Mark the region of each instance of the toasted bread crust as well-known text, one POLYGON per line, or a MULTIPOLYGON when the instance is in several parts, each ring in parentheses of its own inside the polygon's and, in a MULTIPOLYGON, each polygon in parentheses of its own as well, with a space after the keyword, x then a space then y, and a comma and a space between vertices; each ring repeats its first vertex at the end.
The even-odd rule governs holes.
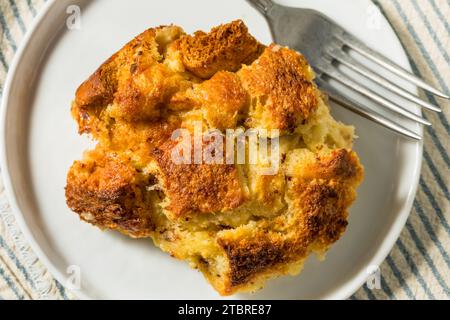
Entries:
POLYGON ((234 165, 220 164, 194 164, 194 155, 192 155, 192 164, 178 164, 173 161, 172 153, 178 142, 171 141, 159 148, 153 150, 153 154, 158 164, 158 176, 164 188, 167 198, 170 199, 166 209, 172 219, 192 214, 196 214, 216 212, 221 212, 234 209, 241 205, 245 200, 245 193, 240 183, 237 170, 234 165))
POLYGON ((230 264, 229 285, 221 289, 223 294, 230 294, 236 292, 239 288, 265 273, 286 273, 283 269, 287 263, 302 261, 310 251, 323 252, 342 235, 347 225, 348 208, 355 198, 354 189, 362 179, 363 171, 354 152, 343 149, 337 149, 329 154, 313 159, 308 163, 302 163, 293 176, 289 178, 286 196, 288 196, 290 217, 284 216, 279 216, 272 221, 263 221, 257 228, 239 230, 235 232, 223 232, 218 239, 219 244, 227 254, 230 264))
POLYGON ((238 70, 243 63, 249 63, 255 59, 261 52, 263 46, 259 43, 248 33, 248 29, 241 20, 237 20, 230 23, 213 28, 208 34, 201 31, 196 32, 193 36, 182 37, 177 44, 181 53, 183 63, 187 69, 195 75, 203 79, 207 79, 214 75, 217 71, 224 70, 234 72, 238 70))
POLYGON ((181 28, 160 26, 156 28, 150 28, 133 39, 101 65, 76 91, 75 100, 72 106, 72 113, 79 125, 79 133, 96 133, 99 115, 102 109, 114 102, 117 106, 114 115, 132 120, 157 119, 160 111, 159 107, 177 87, 185 85, 181 78, 171 79, 168 68, 158 63, 162 59, 166 44, 160 38, 160 34, 163 30, 172 41, 183 34, 181 28))
POLYGON ((242 239, 238 242, 228 242, 219 238, 219 243, 223 248, 228 256, 230 265, 229 284, 224 289, 223 294, 228 295, 234 292, 238 286, 246 284, 250 278, 278 264, 283 264, 286 260, 287 253, 289 249, 287 242, 279 241, 272 239, 268 240, 262 233, 253 238, 246 238, 242 239))
POLYGON ((248 120, 248 125, 254 127, 261 127, 271 129, 278 129, 292 133, 297 126, 307 119, 317 108, 318 103, 317 98, 317 90, 315 86, 312 82, 312 72, 304 57, 298 53, 288 49, 276 45, 272 45, 265 49, 262 55, 248 67, 244 67, 239 73, 243 85, 249 93, 252 98, 252 103, 253 109, 250 113, 251 116, 248 120))
POLYGON ((224 131, 229 128, 235 128, 243 110, 248 107, 249 98, 248 94, 244 89, 237 75, 227 71, 219 71, 210 79, 202 83, 197 91, 199 92, 199 98, 197 101, 198 105, 203 106, 205 117, 208 123, 209 127, 218 129, 224 131))
POLYGON ((127 160, 112 154, 104 154, 100 149, 90 153, 83 162, 75 162, 68 174, 66 189, 66 197, 68 206, 75 212, 79 214, 81 219, 101 227, 116 229, 135 238, 148 237, 153 229, 150 217, 152 208, 145 200, 145 187, 150 182, 145 179, 141 182, 135 169, 127 160))
POLYGON ((114 93, 117 87, 117 67, 115 59, 117 55, 114 55, 105 62, 84 82, 77 89, 75 101, 81 107, 87 108, 95 106, 104 106, 112 102, 114 93))
POLYGON ((331 116, 322 95, 313 82, 314 74, 302 54, 276 45, 263 46, 251 36, 242 21, 235 21, 212 29, 210 33, 198 32, 191 36, 185 35, 180 27, 170 26, 149 29, 131 41, 109 59, 78 88, 72 107, 72 114, 78 124, 80 133, 90 133, 98 143, 95 150, 86 153, 84 159, 73 164, 67 176, 66 197, 68 206, 84 220, 103 229, 117 230, 132 237, 151 237, 157 246, 174 257, 186 260, 201 271, 221 295, 260 289, 266 280, 281 275, 298 273, 310 252, 324 253, 345 231, 349 207, 356 197, 356 189, 363 177, 363 169, 356 154, 351 149, 353 129, 335 121, 331 116), (281 158, 278 171, 273 175, 264 175, 259 170, 268 164, 263 162, 238 164, 213 163, 206 161, 204 152, 213 143, 204 137, 200 141, 201 163, 196 163, 195 139, 175 139, 173 133, 178 128, 192 135, 198 124, 204 131, 212 130, 222 136, 230 129, 278 129, 278 134, 268 136, 279 139, 281 158), (180 158, 180 151, 191 150, 192 154, 180 158))

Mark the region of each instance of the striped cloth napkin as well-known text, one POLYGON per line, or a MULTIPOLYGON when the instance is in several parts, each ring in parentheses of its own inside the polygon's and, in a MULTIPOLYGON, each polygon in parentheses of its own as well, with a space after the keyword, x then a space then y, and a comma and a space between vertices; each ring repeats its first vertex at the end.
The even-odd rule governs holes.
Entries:
MULTIPOLYGON (((381 289, 369 289, 365 284, 351 299, 450 299, 450 200, 448 188, 450 184, 449 164, 450 103, 422 92, 423 97, 436 104, 440 105, 444 111, 440 114, 425 112, 426 118, 433 123, 433 127, 425 130, 424 158, 420 183, 414 206, 405 228, 392 251, 381 267, 381 289)), ((374 0, 372 12, 384 14, 392 25, 406 50, 415 73, 449 94, 450 90, 450 0, 374 0)), ((53 278, 29 248, 16 224, 0 181, 0 299, 73 299, 73 295, 53 278)), ((46 0, 0 0, 0 96, 10 63, 31 21, 44 4, 46 0)))

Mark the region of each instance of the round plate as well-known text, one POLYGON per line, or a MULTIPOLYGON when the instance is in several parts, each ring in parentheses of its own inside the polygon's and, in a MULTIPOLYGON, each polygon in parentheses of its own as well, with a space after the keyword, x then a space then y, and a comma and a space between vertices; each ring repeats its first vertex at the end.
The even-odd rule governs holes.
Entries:
MULTIPOLYGON (((60 0, 49 2, 33 25, 15 59, 8 77, 3 98, 1 131, 2 151, 2 172, 12 208, 22 229, 36 253, 58 280, 64 285, 73 270, 69 266, 78 266, 81 273, 81 288, 74 293, 83 298, 204 299, 220 298, 200 273, 155 248, 150 240, 133 240, 114 232, 104 232, 84 222, 66 206, 64 192, 66 174, 73 161, 81 158, 82 152, 93 144, 88 138, 78 136, 75 122, 71 118, 69 110, 76 88, 106 59, 130 39, 148 27, 173 23, 184 27, 188 33, 199 29, 208 30, 213 26, 239 18, 244 20, 252 33, 262 42, 267 44, 272 40, 265 19, 245 1, 175 0, 154 1, 138 0, 129 1, 115 0, 104 1, 60 0), (65 22, 75 11, 66 12, 68 6, 75 4, 81 8, 81 29, 68 29, 65 22)), ((287 276, 269 281, 264 289, 254 294, 240 294, 233 298, 253 299, 347 298, 363 284, 368 275, 368 267, 381 264, 393 246, 409 214, 419 178, 422 150, 422 145, 396 135, 337 106, 332 106, 334 115, 343 122, 354 125, 359 137, 354 144, 366 171, 365 180, 358 191, 358 198, 352 207, 348 229, 345 234, 330 250, 324 262, 310 256, 301 275, 294 277, 287 276)), ((300 6, 318 9, 335 20, 348 30, 408 69, 407 57, 389 24, 378 14, 369 1, 299 1, 283 1, 291 6, 300 6)), ((416 125, 405 124, 418 132, 422 131, 416 125)))

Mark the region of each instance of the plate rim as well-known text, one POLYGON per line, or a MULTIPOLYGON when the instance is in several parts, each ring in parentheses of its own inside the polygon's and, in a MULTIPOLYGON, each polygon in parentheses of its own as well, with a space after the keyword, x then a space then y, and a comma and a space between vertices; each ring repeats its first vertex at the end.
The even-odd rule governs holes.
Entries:
MULTIPOLYGON (((21 60, 30 42, 36 31, 55 4, 57 0, 49 0, 38 13, 25 34, 9 68, 5 81, 1 104, 0 121, 0 160, 1 174, 8 203, 18 225, 27 243, 41 262, 49 271, 52 276, 58 281, 63 284, 68 279, 54 265, 40 247, 24 217, 16 198, 8 163, 6 133, 6 119, 8 112, 9 98, 11 91, 11 86, 21 60)), ((392 250, 397 242, 411 212, 418 188, 423 158, 423 139, 415 143, 416 164, 413 176, 413 185, 409 188, 408 193, 403 209, 397 212, 398 216, 395 220, 385 238, 383 239, 376 252, 369 260, 369 265, 375 265, 380 266, 392 250)), ((352 278, 345 283, 331 294, 323 296, 323 299, 347 299, 365 284, 368 275, 361 270, 361 271, 354 274, 352 278)), ((395 36, 396 40, 401 46, 403 58, 407 63, 406 70, 412 71, 411 65, 406 51, 395 30, 389 20, 380 11, 380 13, 395 36)), ((69 290, 77 297, 83 299, 93 299, 82 290, 69 290)), ((418 126, 418 132, 423 137, 424 130, 422 126, 418 126)), ((423 112, 418 107, 417 111, 420 116, 423 112)), ((374 5, 372 1, 367 0, 370 4, 374 5)), ((417 87, 413 92, 418 93, 417 87)))

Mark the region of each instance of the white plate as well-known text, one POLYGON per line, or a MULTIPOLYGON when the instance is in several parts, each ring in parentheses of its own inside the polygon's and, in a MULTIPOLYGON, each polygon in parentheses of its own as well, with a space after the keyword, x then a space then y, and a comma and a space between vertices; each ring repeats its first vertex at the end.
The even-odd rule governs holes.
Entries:
MULTIPOLYGON (((132 240, 113 232, 103 232, 81 221, 66 207, 64 192, 66 174, 69 167, 91 143, 86 138, 78 136, 75 123, 70 116, 69 110, 76 88, 104 60, 134 36, 150 26, 173 23, 183 26, 188 33, 199 29, 208 30, 212 26, 238 18, 245 20, 250 30, 261 42, 268 43, 272 40, 264 19, 244 1, 179 0, 149 1, 98 0, 94 1, 59 0, 49 2, 29 32, 12 66, 4 92, 2 113, 2 169, 9 198, 19 224, 39 257, 62 284, 66 283, 68 266, 77 264, 81 269, 81 289, 74 293, 84 298, 95 298, 206 299, 219 297, 198 272, 189 268, 185 263, 171 258, 153 246, 150 240, 132 240), (81 8, 81 30, 66 29, 66 9, 68 4, 78 4, 81 8)), ((350 223, 345 236, 334 245, 323 263, 310 257, 302 274, 296 277, 284 277, 268 282, 266 288, 253 295, 239 295, 234 298, 285 298, 289 299, 310 298, 346 298, 356 291, 366 279, 368 266, 381 264, 393 246, 409 214, 418 182, 422 150, 421 144, 409 141, 338 107, 333 107, 335 116, 345 122, 355 125, 360 138, 356 142, 356 148, 366 169, 366 178, 359 190, 359 197, 351 209, 350 223)), ((393 31, 384 19, 376 21, 369 1, 302 0, 282 3, 315 8, 330 16, 346 28, 405 67, 409 68, 406 57, 393 31)), ((412 126, 418 133, 420 128, 412 126)))

